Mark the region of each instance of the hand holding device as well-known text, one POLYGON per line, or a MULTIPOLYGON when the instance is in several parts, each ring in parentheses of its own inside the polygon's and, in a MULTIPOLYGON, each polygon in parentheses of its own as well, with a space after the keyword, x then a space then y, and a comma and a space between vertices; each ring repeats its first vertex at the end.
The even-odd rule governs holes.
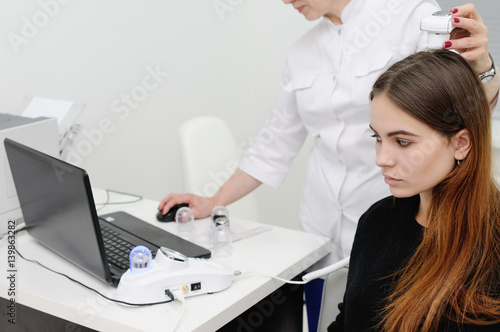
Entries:
MULTIPOLYGON (((473 3, 453 8, 450 12, 444 11, 438 11, 424 17, 421 21, 420 29, 427 32, 428 42, 428 49, 434 49, 443 47, 458 52, 468 61, 472 68, 479 76, 482 82, 486 84, 493 80, 496 75, 496 71, 492 57, 488 52, 488 30, 473 3)), ((487 94, 490 101, 494 101, 498 91, 498 86, 496 85, 487 89, 487 94)))
POLYGON ((444 42, 450 39, 450 35, 452 31, 455 27, 453 26, 451 21, 453 17, 448 11, 438 11, 426 16, 421 20, 420 29, 427 32, 428 49, 435 49, 442 48, 444 42))

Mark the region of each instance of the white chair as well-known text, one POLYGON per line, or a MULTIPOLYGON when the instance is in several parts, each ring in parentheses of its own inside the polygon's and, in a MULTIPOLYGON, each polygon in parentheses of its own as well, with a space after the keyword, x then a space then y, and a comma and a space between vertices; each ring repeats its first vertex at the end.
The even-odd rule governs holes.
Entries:
MULTIPOLYGON (((187 121, 181 125, 178 132, 183 170, 185 191, 202 196, 212 196, 220 187, 236 170, 244 152, 239 150, 247 145, 238 144, 229 127, 224 121, 218 118, 207 116, 201 116, 187 121)), ((239 218, 258 221, 259 217, 257 202, 252 192, 241 199, 227 206, 230 215, 239 218)))
POLYGON ((328 327, 335 319, 339 313, 338 304, 342 302, 346 286, 348 270, 347 265, 327 275, 324 283, 321 307, 320 308, 320 313, 318 325, 318 332, 326 332, 328 327))

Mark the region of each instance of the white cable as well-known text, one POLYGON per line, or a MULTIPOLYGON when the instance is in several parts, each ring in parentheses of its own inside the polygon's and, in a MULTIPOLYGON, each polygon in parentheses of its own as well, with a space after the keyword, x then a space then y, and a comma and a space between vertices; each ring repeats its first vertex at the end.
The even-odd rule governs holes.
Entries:
MULTIPOLYGON (((333 264, 318 270, 313 271, 306 274, 302 277, 302 281, 298 281, 286 279, 271 275, 260 272, 244 272, 247 274, 253 273, 265 276, 276 279, 289 284, 294 284, 301 285, 305 284, 314 279, 316 279, 328 274, 336 271, 344 267, 348 266, 350 257, 347 257, 333 264)), ((243 275, 244 273, 240 271, 235 271, 235 276, 243 275)))
POLYGON ((175 331, 179 324, 181 320, 185 310, 185 301, 184 296, 181 290, 177 289, 178 290, 173 290, 172 292, 174 296, 174 299, 180 301, 182 304, 182 309, 178 319, 173 328, 172 331, 175 331))

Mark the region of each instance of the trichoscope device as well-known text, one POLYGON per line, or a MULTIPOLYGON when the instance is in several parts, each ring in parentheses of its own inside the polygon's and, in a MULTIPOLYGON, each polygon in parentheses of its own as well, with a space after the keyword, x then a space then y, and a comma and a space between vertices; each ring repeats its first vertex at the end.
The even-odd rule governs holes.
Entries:
POLYGON ((234 270, 209 260, 194 258, 188 258, 179 252, 163 247, 158 250, 153 260, 151 252, 146 246, 137 246, 130 253, 130 268, 121 278, 116 293, 115 299, 134 304, 145 304, 170 300, 173 291, 180 290, 185 297, 221 291, 227 288, 231 285, 234 275, 234 270))
POLYGON ((426 16, 421 20, 420 27, 421 31, 427 32, 427 39, 428 49, 437 49, 442 48, 443 42, 444 42, 450 39, 450 34, 455 27, 453 26, 451 21, 453 17, 448 11, 438 11, 426 16))

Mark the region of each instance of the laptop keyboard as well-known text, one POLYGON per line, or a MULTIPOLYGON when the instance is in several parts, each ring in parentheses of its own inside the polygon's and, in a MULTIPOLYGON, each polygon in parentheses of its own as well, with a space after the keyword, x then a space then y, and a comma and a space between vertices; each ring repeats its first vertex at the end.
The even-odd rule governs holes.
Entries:
POLYGON ((108 262, 122 269, 129 269, 129 253, 136 245, 133 244, 119 237, 119 233, 101 224, 101 231, 103 238, 104 245, 106 250, 106 254, 108 258, 108 262))

